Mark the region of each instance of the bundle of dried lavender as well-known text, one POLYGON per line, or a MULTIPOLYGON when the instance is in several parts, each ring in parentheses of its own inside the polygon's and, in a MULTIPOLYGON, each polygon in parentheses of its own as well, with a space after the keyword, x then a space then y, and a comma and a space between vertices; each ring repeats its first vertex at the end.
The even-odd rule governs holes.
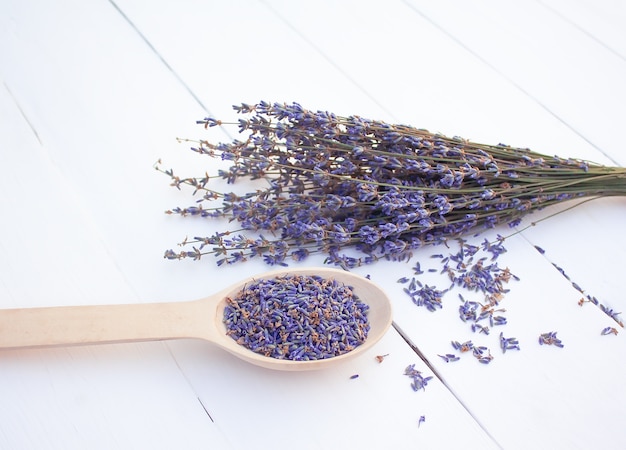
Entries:
MULTIPOLYGON (((473 143, 457 137, 451 138, 405 125, 394 125, 355 116, 341 117, 328 112, 305 110, 299 104, 261 103, 235 106, 235 111, 246 116, 235 123, 246 139, 217 144, 201 140, 191 149, 197 153, 231 161, 230 169, 215 174, 233 184, 241 179, 265 179, 268 187, 242 195, 211 190, 208 185, 211 176, 196 178, 180 178, 171 170, 157 169, 170 176, 174 186, 189 185, 201 195, 193 206, 172 209, 167 213, 185 216, 222 217, 238 222, 238 229, 215 232, 206 237, 195 237, 182 243, 187 250, 165 252, 165 257, 171 259, 199 259, 206 254, 216 254, 218 264, 233 263, 259 255, 269 264, 285 265, 289 259, 301 260, 311 253, 321 252, 327 256, 326 262, 350 268, 384 258, 396 260, 407 259, 415 249, 503 224, 517 226, 524 214, 571 199, 626 195, 626 168, 600 166, 586 161, 543 155, 526 149, 473 143), (218 206, 206 206, 217 201, 218 206)), ((197 122, 208 127, 227 124, 211 117, 197 122)))

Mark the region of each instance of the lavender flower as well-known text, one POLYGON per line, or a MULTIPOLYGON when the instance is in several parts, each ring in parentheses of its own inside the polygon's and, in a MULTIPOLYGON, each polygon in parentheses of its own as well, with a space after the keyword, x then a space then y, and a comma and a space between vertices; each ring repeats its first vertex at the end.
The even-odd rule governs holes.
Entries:
MULTIPOLYGON (((261 102, 254 105, 241 104, 234 109, 244 117, 233 123, 245 137, 241 140, 216 144, 201 140, 191 149, 199 154, 231 162, 229 169, 197 178, 180 178, 171 170, 158 169, 170 177, 172 186, 190 185, 198 198, 193 206, 172 209, 167 213, 207 218, 224 217, 238 224, 238 228, 184 241, 194 250, 166 251, 167 259, 198 259, 207 254, 215 254, 218 264, 240 262, 256 256, 263 257, 268 264, 285 264, 289 259, 300 260, 313 253, 326 254, 326 262, 346 267, 352 267, 382 259, 405 260, 419 247, 502 225, 516 226, 527 213, 568 200, 626 194, 626 169, 602 166, 579 160, 547 156, 521 148, 473 143, 457 137, 448 137, 405 125, 394 125, 357 116, 341 117, 329 112, 307 110, 297 103, 287 104, 261 102), (208 182, 216 176, 234 184, 242 179, 264 179, 268 187, 240 195, 211 189, 208 182)), ((228 124, 212 117, 198 122, 206 128, 228 124)), ((503 248, 490 248, 495 257, 503 248)))

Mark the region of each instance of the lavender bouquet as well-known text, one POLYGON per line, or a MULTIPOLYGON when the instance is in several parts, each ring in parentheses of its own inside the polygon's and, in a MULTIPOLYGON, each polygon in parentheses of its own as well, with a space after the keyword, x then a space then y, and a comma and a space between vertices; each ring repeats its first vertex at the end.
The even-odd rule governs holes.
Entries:
MULTIPOLYGON (((626 168, 601 166, 582 160, 543 155, 526 149, 507 146, 477 144, 458 137, 449 137, 404 125, 395 125, 356 116, 343 117, 327 112, 306 110, 297 103, 287 104, 261 102, 255 105, 242 104, 233 108, 244 117, 235 124, 246 139, 216 144, 201 140, 191 149, 195 152, 230 162, 230 168, 197 178, 180 178, 170 169, 156 168, 170 177, 173 186, 189 185, 198 197, 193 206, 174 208, 166 213, 211 218, 226 218, 238 225, 234 229, 217 231, 182 242, 180 251, 166 250, 167 259, 199 258, 208 254, 216 255, 218 265, 236 263, 257 256, 269 264, 286 265, 290 259, 298 261, 313 253, 326 254, 326 262, 348 268, 372 262, 381 258, 399 260, 409 258, 415 249, 504 224, 514 228, 530 212, 569 200, 626 195, 626 168), (243 194, 213 190, 209 183, 215 176, 234 183, 242 179, 267 181, 262 188, 243 194)), ((213 118, 197 121, 205 127, 229 125, 213 118)))

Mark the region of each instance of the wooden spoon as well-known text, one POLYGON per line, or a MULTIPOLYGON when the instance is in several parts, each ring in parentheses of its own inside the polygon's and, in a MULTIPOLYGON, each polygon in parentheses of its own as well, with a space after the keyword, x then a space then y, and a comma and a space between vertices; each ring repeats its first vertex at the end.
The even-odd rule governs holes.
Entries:
POLYGON ((391 304, 388 297, 382 289, 368 279, 342 270, 327 268, 300 268, 276 271, 249 278, 212 296, 196 301, 115 305, 49 307, 0 310, 0 349, 54 346, 192 338, 203 339, 214 343, 238 357, 253 364, 272 369, 294 371, 326 368, 361 354, 373 346, 387 332, 392 320, 391 304), (222 320, 227 297, 234 297, 248 283, 257 279, 268 279, 287 274, 316 275, 329 279, 334 279, 352 287, 356 295, 369 306, 368 319, 370 323, 370 330, 364 343, 347 353, 331 358, 308 361, 282 360, 258 354, 240 345, 226 333, 226 328, 222 320))

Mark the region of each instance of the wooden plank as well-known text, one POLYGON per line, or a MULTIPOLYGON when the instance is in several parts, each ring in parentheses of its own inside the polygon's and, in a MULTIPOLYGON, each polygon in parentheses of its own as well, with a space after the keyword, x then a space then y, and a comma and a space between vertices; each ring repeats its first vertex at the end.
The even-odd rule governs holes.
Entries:
POLYGON ((91 302, 110 303, 122 296, 135 298, 123 275, 108 257, 106 245, 100 238, 96 225, 82 207, 77 196, 33 130, 20 110, 20 105, 5 83, 0 90, 1 144, 0 164, 11 168, 0 181, 0 190, 5 194, 0 197, 0 207, 5 213, 0 225, 0 245, 3 251, 1 278, 4 291, 2 298, 3 307, 23 307, 91 302))
MULTIPOLYGON (((451 8, 444 5, 407 0, 416 13, 444 31, 449 37, 475 55, 515 87, 531 98, 547 112, 560 120, 574 133, 616 164, 625 164, 623 148, 613 137, 621 122, 620 109, 626 99, 626 89, 622 81, 626 76, 626 65, 623 58, 600 40, 591 38, 589 34, 569 20, 538 3, 524 4, 507 4, 491 1, 458 4, 451 8)), ((593 9, 602 11, 604 2, 593 3, 593 9)), ((617 9, 605 6, 605 11, 617 9)), ((611 42, 620 38, 607 38, 611 42)))
MULTIPOLYGON (((373 280, 383 283, 394 299, 395 316, 399 326, 419 348, 461 399, 504 448, 523 448, 545 446, 552 448, 569 448, 576 445, 593 446, 595 441, 612 448, 620 440, 619 421, 623 414, 624 399, 617 388, 626 368, 623 363, 626 352, 623 336, 601 336, 601 330, 607 326, 617 326, 603 313, 590 305, 578 306, 581 295, 564 277, 555 274, 556 270, 519 235, 504 242, 508 252, 498 258, 497 263, 502 268, 507 267, 522 280, 510 282, 506 287, 510 289, 495 309, 503 309, 494 315, 507 318, 506 325, 490 326, 487 319, 478 323, 489 328, 489 335, 471 329, 472 320, 465 322, 460 319, 460 307, 466 300, 486 304, 484 294, 456 288, 444 294, 442 311, 433 312, 415 306, 402 290, 406 285, 397 284, 396 288, 382 279, 373 280), (487 365, 480 364, 470 351, 464 354, 453 348, 452 341, 486 347, 494 359, 487 365), (564 348, 538 344, 539 335, 555 331, 564 344, 564 348), (522 349, 503 352, 500 346, 500 332, 507 338, 517 338, 522 349), (461 360, 448 363, 438 356, 450 353, 459 356, 461 360)), ((424 284, 442 290, 449 287, 450 282, 446 275, 440 275, 441 260, 428 258, 435 250, 416 254, 426 274, 416 277, 424 284), (428 269, 436 269, 437 273, 429 273, 428 269)), ((395 269, 395 277, 412 276, 408 266, 404 271, 395 269)), ((469 242, 479 246, 481 238, 469 242)), ((452 243, 450 253, 457 253, 452 243)), ((448 250, 437 249, 446 256, 448 250)), ((593 258, 595 253, 585 255, 593 258)))
POLYGON ((4 402, 0 410, 0 447, 5 448, 35 449, 126 448, 206 448, 213 445, 226 449, 232 448, 228 437, 211 421, 197 397, 184 378, 166 346, 161 343, 107 345, 66 349, 6 351, 0 353, 2 368, 0 391, 4 402))
MULTIPOLYGON (((71 10, 41 3, 36 8, 16 2, 7 5, 2 21, 2 59, 5 63, 3 101, 7 142, 24 153, 3 156, 18 180, 33 174, 33 183, 21 182, 18 192, 10 182, 2 184, 3 201, 20 212, 28 212, 29 199, 40 197, 49 209, 49 256, 46 273, 36 265, 38 255, 32 252, 3 253, 2 266, 14 268, 1 278, 11 296, 0 298, 0 307, 24 306, 26 292, 32 305, 76 304, 133 302, 192 299, 231 283, 242 276, 242 269, 172 263, 161 260, 162 248, 188 232, 189 223, 173 222, 161 212, 180 198, 150 166, 163 152, 188 169, 198 166, 195 160, 175 156, 180 149, 173 137, 191 130, 195 117, 206 112, 114 7, 105 1, 96 5, 73 4, 71 10), (117 281, 100 291, 95 280, 107 280, 112 275, 117 281), (43 81, 34 71, 37 66, 47 67, 43 81), (81 258, 73 259, 74 252, 83 251, 81 258), (72 226, 62 229, 68 219, 72 226)), ((344 372, 310 374, 290 379, 264 370, 234 363, 229 355, 213 347, 197 343, 114 345, 65 349, 2 352, 3 366, 11 367, 0 374, 4 407, 0 409, 0 446, 10 448, 100 448, 123 447, 248 448, 262 441, 277 448, 291 448, 295 438, 302 439, 302 422, 294 410, 314 421, 321 414, 326 438, 346 443, 390 442, 409 449, 417 442, 442 442, 441 432, 452 420, 471 448, 495 448, 493 441, 441 383, 432 379, 426 392, 413 392, 402 370, 414 361, 426 377, 431 374, 401 338, 390 332, 384 349, 398 359, 380 367, 372 354, 344 372), (232 398, 245 403, 249 409, 243 416, 258 433, 242 433, 242 418, 232 398), (292 425, 288 440, 279 441, 267 428, 281 428, 281 421, 292 425), (190 386, 188 379, 208 367, 218 372, 209 379, 195 378, 190 386), (223 396, 216 401, 203 393, 216 387, 223 396), (372 425, 358 438, 351 431, 366 424, 372 425), (258 405, 267 405, 268 414, 258 414, 258 405), (383 367, 383 383, 373 381, 383 367), (342 405, 352 416, 345 417, 337 405, 342 405), (344 393, 345 385, 358 388, 344 393), (429 421, 420 425, 421 414, 429 421), (380 415, 377 403, 385 406, 380 415), (354 370, 361 376, 351 379, 354 370)), ((3 226, 2 244, 10 250, 22 248, 40 228, 35 211, 3 226)), ((303 444, 314 448, 328 448, 324 437, 313 436, 303 444)), ((243 269, 247 275, 267 269, 252 262, 243 269)), ((453 440, 456 436, 448 434, 442 440, 453 440)))
POLYGON ((626 59, 626 34, 623 24, 626 19, 626 9, 620 0, 605 0, 600 2, 585 0, 576 1, 550 0, 540 0, 541 4, 555 13, 585 34, 592 40, 596 41, 620 59, 626 59))
POLYGON ((390 447, 400 449, 427 447, 453 448, 461 445, 465 448, 500 448, 445 386, 435 378, 429 381, 423 390, 413 391, 410 378, 403 374, 410 363, 426 377, 434 376, 431 371, 392 329, 378 345, 359 358, 331 370, 290 373, 270 371, 249 366, 233 357, 217 366, 211 359, 213 350, 202 344, 174 342, 170 344, 179 364, 220 429, 228 436, 235 448, 249 448, 253 445, 283 449, 295 448, 312 449, 335 447, 342 448, 390 447), (376 357, 386 355, 381 363, 376 357))
MULTIPOLYGON (((297 30, 297 34, 305 44, 309 44, 311 48, 322 53, 331 61, 340 61, 341 73, 347 73, 347 78, 354 80, 357 86, 368 86, 369 92, 376 92, 372 96, 376 98, 388 98, 376 96, 384 91, 379 80, 387 81, 382 75, 382 71, 389 66, 382 63, 379 67, 371 67, 369 55, 376 54, 372 49, 377 48, 384 48, 386 51, 379 53, 390 61, 399 61, 403 60, 394 52, 393 42, 402 41, 398 37, 399 32, 394 33, 392 27, 399 30, 418 29, 422 27, 404 27, 395 22, 391 25, 389 21, 379 20, 386 14, 393 17, 398 17, 392 13, 394 7, 385 6, 384 10, 374 8, 371 4, 361 5, 359 11, 348 11, 349 6, 343 6, 343 12, 337 12, 337 6, 333 7, 334 15, 325 14, 329 8, 316 4, 316 10, 293 6, 282 3, 272 2, 271 12, 290 24, 293 29, 297 30), (350 47, 351 52, 346 52, 351 36, 346 35, 338 37, 330 34, 320 35, 315 33, 316 24, 321 23, 324 18, 328 29, 339 29, 342 24, 347 28, 355 29, 357 23, 364 29, 377 31, 368 33, 360 37, 359 45, 354 48, 350 47), (376 15, 370 12, 376 10, 376 15), (382 38, 388 36, 387 41, 382 38), (344 67, 350 67, 352 71, 344 67), (365 13, 366 9, 370 14, 365 13)), ((544 109, 538 98, 529 95, 526 84, 521 91, 518 87, 518 91, 526 100, 521 102, 511 91, 511 80, 504 77, 500 82, 508 83, 509 87, 502 87, 500 92, 505 92, 505 99, 512 99, 511 105, 521 105, 517 114, 525 119, 537 120, 537 127, 540 131, 538 142, 547 149, 551 147, 545 143, 556 143, 566 148, 563 142, 572 142, 576 145, 575 154, 601 159, 595 149, 589 148, 589 144, 584 142, 584 136, 573 134, 571 127, 557 114, 552 115, 544 109), (551 128, 545 126, 546 121, 556 124, 557 133, 553 133, 551 128), (535 103, 534 107, 530 107, 529 103, 535 103), (557 130, 562 126, 565 130, 557 130)), ((536 403, 545 399, 545 389, 539 389, 540 395, 534 396, 522 403, 525 407, 524 420, 529 424, 524 427, 530 427, 536 432, 537 442, 547 442, 556 445, 561 432, 553 431, 552 424, 548 424, 544 417, 536 413, 536 403)), ((533 265, 530 275, 526 274, 525 279, 532 278, 535 286, 543 286, 547 283, 550 285, 554 283, 561 289, 566 289, 570 296, 570 307, 577 311, 575 303, 578 299, 578 293, 564 280, 560 281, 558 273, 553 282, 554 268, 536 256, 532 248, 523 254, 534 255, 531 260, 533 265), (545 278, 540 275, 545 272, 545 278)), ((481 412, 481 418, 487 418, 496 430, 508 445, 514 445, 520 442, 524 445, 530 444, 528 440, 520 440, 524 435, 525 428, 512 429, 510 425, 506 429, 502 427, 503 420, 508 420, 506 415, 499 408, 491 409, 487 407, 479 408, 481 412), (510 436, 507 441, 506 435, 510 436)), ((500 109, 495 104, 507 104, 500 95, 493 95, 493 92, 485 98, 486 86, 492 86, 494 79, 503 78, 501 73, 496 70, 494 76, 492 67, 484 62, 477 67, 467 63, 458 65, 461 67, 468 66, 481 75, 474 75, 471 81, 480 80, 485 87, 485 91, 480 92, 483 106, 489 102, 494 102, 494 108, 487 108, 493 115, 500 114, 500 109)), ((482 386, 475 377, 479 376, 475 374, 464 379, 457 380, 452 384, 456 388, 463 391, 463 398, 471 398, 470 405, 480 404, 479 396, 484 394, 480 389, 476 390, 476 386, 482 386)), ((580 409, 576 409, 578 416, 583 422, 592 416, 585 413, 591 409, 597 417, 607 418, 598 407, 602 402, 595 403, 592 396, 586 396, 580 405, 580 409)), ((587 335, 595 344, 604 345, 604 341, 595 342, 597 338, 589 337, 598 335, 601 325, 606 323, 606 317, 596 311, 590 311, 592 318, 587 325, 587 335)), ((591 422, 590 433, 581 438, 590 442, 598 428, 604 430, 616 426, 611 422, 606 428, 599 420, 591 422)), ((395 81, 402 80, 395 86, 385 85, 385 89, 405 89, 412 84, 402 78, 402 74, 393 73, 395 81)), ((531 140, 538 138, 528 133, 528 129, 536 129, 522 121, 522 127, 515 131, 520 135, 531 140)), ((563 391, 557 390, 557 394, 551 398, 556 404, 555 408, 565 414, 569 414, 568 410, 559 404, 562 399, 563 391)), ((433 56, 436 51, 440 53, 445 54, 446 58, 440 62, 440 67, 445 67, 445 62, 450 60, 450 53, 441 52, 442 47, 449 50, 450 45, 441 44, 441 47, 434 45, 437 50, 431 52, 428 56, 433 56)), ((451 97, 436 96, 431 99, 427 98, 425 104, 431 107, 426 109, 429 113, 438 111, 432 106, 437 102, 451 97)), ((528 330, 525 335, 525 341, 534 343, 540 331, 536 330, 528 330)), ((558 289, 546 295, 543 291, 534 294, 536 298, 555 297, 563 296, 558 289)), ((564 315, 565 319, 559 324, 573 332, 576 327, 573 322, 568 325, 568 315, 564 315)), ((436 349, 432 346, 425 346, 428 350, 427 354, 433 359, 437 360, 435 355, 443 350, 436 349)), ((537 311, 530 308, 519 314, 527 320, 537 311)), ((465 92, 470 91, 469 86, 462 84, 463 88, 453 92, 464 91, 456 98, 468 98, 465 92)), ((516 404, 524 400, 512 395, 509 399, 510 404, 516 404)), ((450 322, 437 322, 441 329, 450 329, 450 322)), ((610 399, 611 391, 610 388, 602 393, 602 398, 610 399)), ((583 355, 588 349, 584 341, 578 351, 583 355)), ((454 16, 460 21, 462 16, 467 23, 474 23, 470 20, 466 20, 469 14, 454 16)), ((435 87, 444 86, 448 89, 454 89, 451 83, 438 85, 433 82, 435 87)), ((433 24, 429 23, 431 30, 429 44, 433 43, 433 24)), ((615 372, 622 373, 619 364, 608 372, 615 372)), ((545 355, 539 354, 533 354, 531 358, 541 359, 545 355)), ((471 111, 465 111, 464 117, 471 119, 471 111)), ((400 111, 394 104, 394 108, 385 107, 385 110, 400 111)), ((508 375, 500 378, 504 380, 517 379, 508 375)), ((556 304, 554 312, 560 311, 561 304, 556 304)), ((417 71, 412 71, 407 70, 408 76, 413 76, 417 71)), ((459 51, 451 53, 456 56, 452 60, 457 61, 459 51)), ((437 66, 434 61, 424 58, 429 61, 431 66, 437 66)), ((450 104, 451 100, 441 103, 444 107, 450 104)), ((438 342, 442 343, 446 342, 451 338, 447 337, 438 342)), ((591 374, 581 372, 579 376, 584 377, 591 374)), ((433 77, 440 76, 439 72, 433 71, 433 77)), ((539 42, 533 41, 535 48, 539 46, 539 42)), ((580 356, 576 355, 569 361, 574 361, 580 356)), ((560 431, 570 432, 571 428, 566 428, 560 431)), ((413 36, 411 42, 420 42, 413 36)), ((424 49, 422 45, 419 50, 426 52, 428 48, 424 49)), ((458 111, 450 111, 451 115, 458 114, 458 111)), ((446 369, 442 366, 441 370, 449 371, 454 369, 446 369)), ((477 101, 467 103, 473 106, 477 101)), ((539 379, 543 378, 543 374, 538 374, 539 379)), ((561 375, 565 376, 568 372, 564 371, 561 375)), ((455 115, 456 122, 461 121, 455 115)), ((619 346, 612 351, 619 351, 619 346)), ((483 31, 490 28, 482 27, 483 31)), ((425 28, 429 26, 426 20, 425 28)), ((552 314, 547 314, 547 317, 552 317, 552 314)), ((502 86, 496 82, 495 86, 502 86)), ((510 132, 509 136, 516 136, 510 132)), ((567 419, 561 423, 568 423, 567 419)), ((571 438, 578 439, 578 435, 571 438)), ((550 326, 547 322, 544 326, 550 326)), ((537 304, 532 307, 538 308, 537 304)), ((497 339, 495 348, 497 348, 497 339)))
MULTIPOLYGON (((1 20, 3 144, 28 150, 18 155, 0 152, 3 163, 14 169, 0 184, 2 206, 19 213, 16 221, 0 223, 0 307, 45 304, 194 299, 266 268, 258 262, 216 270, 211 261, 199 264, 162 261, 161 251, 189 234, 206 232, 206 222, 171 220, 160 211, 187 200, 149 167, 160 157, 175 168, 200 173, 210 167, 183 150, 174 137, 205 137, 192 122, 208 112, 229 117, 231 103, 260 100, 299 101, 308 107, 409 123, 478 140, 513 144, 607 161, 594 145, 621 162, 616 129, 609 127, 623 93, 610 79, 621 75, 621 66, 581 32, 540 6, 490 9, 493 2, 467 9, 462 1, 451 8, 414 2, 317 2, 310 6, 279 1, 239 3, 180 2, 174 5, 122 1, 89 5, 6 4, 1 20), (567 92, 591 79, 601 94, 617 89, 598 115, 588 95, 572 113, 567 92), (560 81, 581 52, 609 73, 606 80, 588 67, 561 86, 560 81), (523 51, 542 49, 554 24, 569 49, 563 54, 523 51), (41 232, 40 211, 47 212, 46 258, 41 261, 31 238, 41 232), (557 72, 547 91, 534 65, 539 63, 557 72), (532 19, 539 23, 535 38, 523 28, 532 19), (30 208, 36 197, 46 210, 30 208), (506 54, 515 48, 518 61, 506 54), (544 103, 559 114, 547 114, 544 103)), ((434 374, 393 331, 366 357, 336 372, 287 375, 250 367, 206 343, 186 342, 3 354, 2 396, 9 408, 0 408, 0 447, 70 448, 127 446, 175 447, 182 433, 187 448, 264 446, 326 448, 331 444, 317 434, 321 429, 335 444, 493 448, 619 446, 624 400, 616 387, 625 374, 623 334, 599 336, 608 319, 600 310, 576 304, 581 294, 551 264, 562 264, 579 284, 610 299, 617 295, 622 248, 615 201, 585 206, 573 214, 588 216, 578 230, 562 215, 548 228, 538 226, 506 242, 509 252, 499 261, 521 277, 505 300, 509 322, 504 334, 519 338, 523 350, 499 353, 497 328, 488 336, 476 336, 458 319, 457 298, 446 298, 445 309, 434 314, 411 305, 396 280, 410 265, 375 266, 360 269, 393 293, 398 325, 424 354, 447 385, 433 378, 424 392, 412 392, 403 368, 414 361, 426 377, 434 374), (436 355, 451 350, 449 340, 466 338, 488 345, 496 357, 490 365, 479 365, 472 356, 447 364, 436 355), (537 335, 557 330, 566 348, 538 346, 537 335), (584 258, 571 243, 581 237, 585 239, 584 258), (589 266, 589 261, 606 261, 607 272, 589 266), (597 217, 607 216, 610 222, 599 229, 597 217), (546 247, 545 257, 532 248, 534 244, 546 247), (391 353, 380 365, 373 356, 391 353), (352 428, 366 430, 353 438, 352 428)), ((429 249, 416 256, 431 263, 429 249)))

